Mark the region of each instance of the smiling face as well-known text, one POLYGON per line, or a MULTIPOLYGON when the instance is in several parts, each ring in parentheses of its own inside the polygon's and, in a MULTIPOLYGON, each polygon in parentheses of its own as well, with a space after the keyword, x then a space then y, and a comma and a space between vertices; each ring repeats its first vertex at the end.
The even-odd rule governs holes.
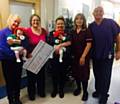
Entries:
POLYGON ((83 23, 83 18, 79 15, 78 15, 75 20, 75 25, 78 27, 82 27, 83 23))
POLYGON ((17 19, 13 19, 13 21, 11 25, 11 29, 14 29, 18 27, 20 23, 19 19, 15 18, 17 19))
POLYGON ((95 20, 99 20, 103 19, 104 11, 102 7, 98 6, 98 7, 94 9, 93 15, 95 19, 95 20))
POLYGON ((17 37, 21 37, 19 36, 23 35, 23 31, 19 29, 18 29, 16 33, 17 37))
POLYGON ((78 13, 75 17, 74 21, 75 29, 79 28, 84 29, 86 29, 87 25, 86 27, 86 21, 85 17, 82 13, 78 13))
POLYGON ((8 20, 8 25, 11 30, 13 30, 18 27, 21 21, 20 17, 16 15, 11 15, 8 20))
POLYGON ((40 23, 40 18, 37 16, 33 16, 31 19, 30 23, 32 27, 37 28, 39 27, 41 22, 40 23))
POLYGON ((59 31, 64 31, 65 25, 64 21, 61 19, 57 19, 56 22, 56 29, 54 30, 59 31))

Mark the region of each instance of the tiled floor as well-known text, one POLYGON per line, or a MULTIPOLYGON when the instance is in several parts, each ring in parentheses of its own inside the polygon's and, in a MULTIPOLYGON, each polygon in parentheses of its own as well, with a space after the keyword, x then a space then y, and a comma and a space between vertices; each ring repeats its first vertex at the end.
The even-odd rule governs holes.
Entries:
MULTIPOLYGON (((82 92, 81 95, 76 97, 77 96, 73 96, 72 91, 73 93, 73 86, 71 82, 67 83, 65 90, 66 90, 65 93, 65 97, 62 99, 58 98, 60 97, 58 96, 55 98, 51 98, 50 95, 50 90, 47 91, 47 95, 46 98, 43 98, 37 97, 35 101, 29 101, 27 95, 26 88, 24 88, 21 92, 21 100, 23 103, 24 104, 98 104, 98 100, 93 98, 92 99, 92 95, 91 97, 93 90, 94 92, 94 79, 93 74, 91 69, 91 76, 89 81, 89 85, 88 89, 89 93, 89 98, 87 102, 82 102, 81 100, 82 92)), ((111 83, 110 92, 110 96, 108 102, 108 104, 114 104, 115 102, 119 102, 120 104, 120 89, 119 91, 120 87, 120 61, 115 62, 117 61, 115 61, 113 66, 113 70, 111 83)), ((0 100, 0 104, 8 104, 7 102, 7 98, 4 98, 0 100)))

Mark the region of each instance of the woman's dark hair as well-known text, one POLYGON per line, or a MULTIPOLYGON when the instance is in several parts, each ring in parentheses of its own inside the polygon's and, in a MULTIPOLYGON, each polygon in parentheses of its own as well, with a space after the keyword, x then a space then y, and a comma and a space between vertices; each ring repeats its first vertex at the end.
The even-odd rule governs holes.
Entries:
POLYGON ((55 21, 56 24, 58 20, 60 20, 64 21, 65 24, 65 20, 63 16, 59 16, 55 21))
POLYGON ((86 29, 87 28, 86 21, 84 14, 80 13, 79 13, 75 16, 74 23, 74 29, 78 28, 77 27, 76 23, 76 19, 80 16, 83 20, 82 30, 86 29))
POLYGON ((30 27, 32 25, 31 22, 32 22, 32 18, 36 16, 39 20, 40 22, 41 20, 41 19, 39 15, 35 14, 31 15, 29 22, 30 22, 30 27))

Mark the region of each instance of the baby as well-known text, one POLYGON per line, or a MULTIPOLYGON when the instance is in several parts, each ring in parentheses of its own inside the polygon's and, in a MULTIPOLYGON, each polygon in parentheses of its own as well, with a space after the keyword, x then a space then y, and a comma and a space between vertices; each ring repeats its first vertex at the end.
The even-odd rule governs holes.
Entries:
POLYGON ((20 44, 20 40, 21 41, 25 39, 24 33, 24 29, 19 27, 20 28, 16 28, 14 32, 14 34, 9 35, 7 38, 7 40, 12 40, 14 43, 11 45, 10 46, 11 50, 13 50, 15 54, 16 58, 16 62, 19 62, 17 63, 21 62, 20 57, 20 55, 23 55, 22 59, 25 61, 27 60, 26 55, 27 57, 27 50, 20 44))
MULTIPOLYGON (((58 46, 61 42, 62 43, 66 41, 66 37, 64 36, 64 32, 60 31, 57 31, 53 33, 55 41, 54 39, 54 48, 57 44, 58 46)), ((63 53, 67 50, 65 49, 67 48, 63 47, 59 50, 59 61, 60 63, 63 62, 63 53)), ((52 56, 51 54, 50 58, 54 57, 52 56)))

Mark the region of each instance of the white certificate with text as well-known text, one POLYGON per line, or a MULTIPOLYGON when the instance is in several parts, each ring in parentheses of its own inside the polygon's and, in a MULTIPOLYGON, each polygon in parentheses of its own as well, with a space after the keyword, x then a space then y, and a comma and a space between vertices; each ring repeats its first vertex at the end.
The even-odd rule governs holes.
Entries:
POLYGON ((28 70, 36 74, 38 73, 47 61, 52 53, 54 52, 54 48, 50 45, 43 41, 40 41, 33 51, 32 54, 32 58, 30 58, 23 64, 23 68, 28 70))

